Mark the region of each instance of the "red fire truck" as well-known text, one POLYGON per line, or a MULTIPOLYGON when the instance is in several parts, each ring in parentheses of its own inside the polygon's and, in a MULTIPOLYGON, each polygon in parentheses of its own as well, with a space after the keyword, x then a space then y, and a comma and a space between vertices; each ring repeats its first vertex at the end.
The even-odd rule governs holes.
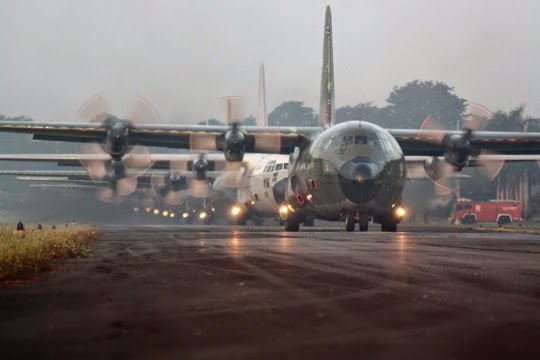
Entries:
POLYGON ((466 199, 461 199, 456 202, 450 220, 453 224, 458 221, 464 224, 472 224, 478 222, 496 222, 501 225, 521 220, 522 204, 521 202, 504 200, 477 201, 473 201, 466 199))

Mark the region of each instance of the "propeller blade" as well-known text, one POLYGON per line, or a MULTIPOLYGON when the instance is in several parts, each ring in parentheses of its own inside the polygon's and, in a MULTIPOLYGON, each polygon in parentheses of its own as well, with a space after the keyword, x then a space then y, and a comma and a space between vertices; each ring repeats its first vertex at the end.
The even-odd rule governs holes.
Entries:
POLYGON ((424 137, 427 133, 421 134, 426 131, 429 131, 428 141, 435 144, 442 144, 444 136, 444 128, 440 120, 431 114, 424 119, 420 125, 418 130, 417 137, 424 137))
POLYGON ((185 202, 185 191, 170 191, 164 198, 164 200, 167 204, 172 205, 180 205, 185 202))
POLYGON ((224 105, 226 124, 231 125, 240 123, 244 118, 245 98, 240 96, 231 96, 222 98, 223 105, 224 105))
POLYGON ((138 177, 142 175, 148 171, 152 167, 153 163, 150 153, 147 147, 141 146, 137 146, 132 149, 129 154, 124 157, 123 162, 126 167, 134 172, 133 177, 138 177))
POLYGON ((486 107, 480 104, 473 102, 469 102, 466 112, 467 116, 462 127, 466 130, 473 131, 477 131, 486 128, 489 123, 493 117, 493 113, 486 107))
POLYGON ((160 124, 160 117, 157 111, 150 102, 143 97, 142 96, 138 96, 133 103, 130 110, 127 115, 127 118, 134 124, 160 124))
POLYGON ((137 179, 135 178, 125 178, 118 180, 116 183, 116 188, 115 195, 122 197, 125 197, 131 194, 136 191, 137 185, 137 179))
POLYGON ((91 97, 83 103, 76 113, 75 120, 77 122, 94 122, 98 123, 103 122, 106 118, 110 111, 109 106, 102 93, 98 93, 91 97))
POLYGON ((268 153, 279 153, 281 146, 281 133, 264 133, 260 134, 254 134, 255 140, 255 147, 254 145, 255 152, 268 153))
POLYGON ((196 153, 212 151, 217 151, 216 142, 216 138, 217 134, 203 133, 199 133, 195 132, 191 133, 190 140, 190 150, 192 153, 197 152, 196 153))
POLYGON ((236 162, 227 162, 224 170, 222 174, 219 178, 219 186, 236 189, 239 188, 248 187, 249 185, 248 171, 244 163, 236 162))
POLYGON ((76 147, 75 151, 77 155, 82 166, 86 168, 90 177, 94 181, 99 181, 103 180, 107 173, 106 160, 87 160, 93 156, 101 156, 99 155, 107 156, 100 145, 96 143, 89 143, 87 144, 82 144, 76 147))
POLYGON ((489 155, 497 155, 487 151, 482 151, 480 155, 475 158, 475 164, 481 171, 484 177, 486 177, 489 181, 493 181, 499 174, 502 170, 505 164, 505 160, 500 159, 500 157, 496 156, 490 160, 489 155))
POLYGON ((209 183, 208 180, 200 180, 192 179, 189 186, 189 193, 188 191, 189 196, 197 198, 205 198, 209 197, 212 193, 212 188, 209 183))
POLYGON ((159 196, 162 196, 162 188, 163 190, 166 184, 165 177, 162 175, 153 174, 151 177, 151 186, 152 192, 159 196))
POLYGON ((103 202, 113 204, 119 204, 128 198, 127 197, 121 196, 120 197, 117 193, 116 195, 114 190, 108 187, 103 187, 105 188, 98 189, 97 194, 98 199, 103 202))

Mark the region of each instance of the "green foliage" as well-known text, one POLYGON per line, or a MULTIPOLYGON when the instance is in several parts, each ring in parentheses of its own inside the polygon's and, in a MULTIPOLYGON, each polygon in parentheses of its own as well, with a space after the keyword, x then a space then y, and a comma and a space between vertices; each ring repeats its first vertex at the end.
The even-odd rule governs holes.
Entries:
POLYGON ((305 106, 303 102, 295 101, 289 101, 281 104, 268 115, 268 124, 271 126, 283 126, 306 127, 313 127, 318 126, 318 120, 313 109, 305 106))
POLYGON ((466 100, 461 98, 454 94, 454 88, 450 87, 442 82, 424 81, 415 80, 410 82, 403 86, 394 88, 387 100, 388 104, 388 122, 387 127, 398 128, 409 128, 414 129, 418 128, 422 121, 429 115, 436 117, 448 129, 455 129, 457 121, 462 119, 464 115, 466 106, 466 100))
POLYGON ((247 126, 255 126, 256 124, 256 119, 253 115, 249 115, 249 116, 242 120, 241 123, 242 125, 247 126))
POLYGON ((516 131, 520 132, 524 131, 524 126, 527 119, 524 115, 524 111, 525 109, 524 105, 521 105, 507 112, 500 110, 494 113, 485 130, 490 131, 516 131))
POLYGON ((5 115, 1 115, 0 113, 0 121, 24 121, 26 122, 33 121, 32 119, 25 116, 7 117, 5 115))
POLYGON ((201 121, 196 124, 199 125, 203 125, 218 126, 222 126, 226 125, 222 122, 214 118, 212 118, 205 121, 201 121))
POLYGON ((48 270, 53 268, 53 260, 62 259, 85 257, 89 256, 91 243, 95 242, 98 238, 98 233, 93 229, 84 227, 76 229, 56 230, 58 231, 46 230, 28 232, 24 235, 14 234, 11 227, 3 226, 0 230, 0 281, 25 279, 30 277, 35 273, 48 270))
POLYGON ((354 106, 346 106, 336 109, 336 123, 338 123, 353 120, 360 120, 370 122, 381 126, 385 126, 388 122, 388 112, 387 108, 379 108, 370 102, 367 103, 361 103, 354 106))

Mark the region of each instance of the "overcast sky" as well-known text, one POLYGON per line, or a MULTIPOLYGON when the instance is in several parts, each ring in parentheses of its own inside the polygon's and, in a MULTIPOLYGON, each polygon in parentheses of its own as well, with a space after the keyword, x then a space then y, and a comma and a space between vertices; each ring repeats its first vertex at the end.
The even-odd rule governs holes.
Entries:
POLYGON ((124 103, 129 96, 142 95, 155 105, 163 122, 188 124, 214 117, 223 118, 219 98, 228 95, 246 95, 248 113, 257 114, 258 66, 263 60, 266 68, 267 98, 269 112, 283 101, 298 100, 318 109, 324 12, 327 2, 332 6, 334 31, 334 52, 337 107, 371 101, 382 106, 393 87, 415 79, 442 81, 455 88, 457 95, 492 108, 507 110, 522 103, 526 103, 528 115, 540 116, 540 2, 536 0, 508 1, 504 0, 402 1, 379 0, 321 1, 317 0, 219 1, 200 1, 2 0, 0 4, 0 113, 12 116, 25 115, 42 121, 71 121, 81 104, 93 94, 104 90, 112 103, 124 103))

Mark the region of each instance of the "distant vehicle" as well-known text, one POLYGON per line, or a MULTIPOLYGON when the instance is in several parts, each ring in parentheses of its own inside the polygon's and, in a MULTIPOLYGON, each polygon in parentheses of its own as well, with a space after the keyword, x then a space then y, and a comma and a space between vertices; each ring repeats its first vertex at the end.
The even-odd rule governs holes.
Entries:
POLYGON ((500 225, 522 220, 521 216, 522 210, 522 203, 517 201, 506 201, 496 200, 484 201, 458 200, 455 205, 450 220, 453 224, 458 221, 464 224, 472 224, 478 222, 496 222, 500 225))

